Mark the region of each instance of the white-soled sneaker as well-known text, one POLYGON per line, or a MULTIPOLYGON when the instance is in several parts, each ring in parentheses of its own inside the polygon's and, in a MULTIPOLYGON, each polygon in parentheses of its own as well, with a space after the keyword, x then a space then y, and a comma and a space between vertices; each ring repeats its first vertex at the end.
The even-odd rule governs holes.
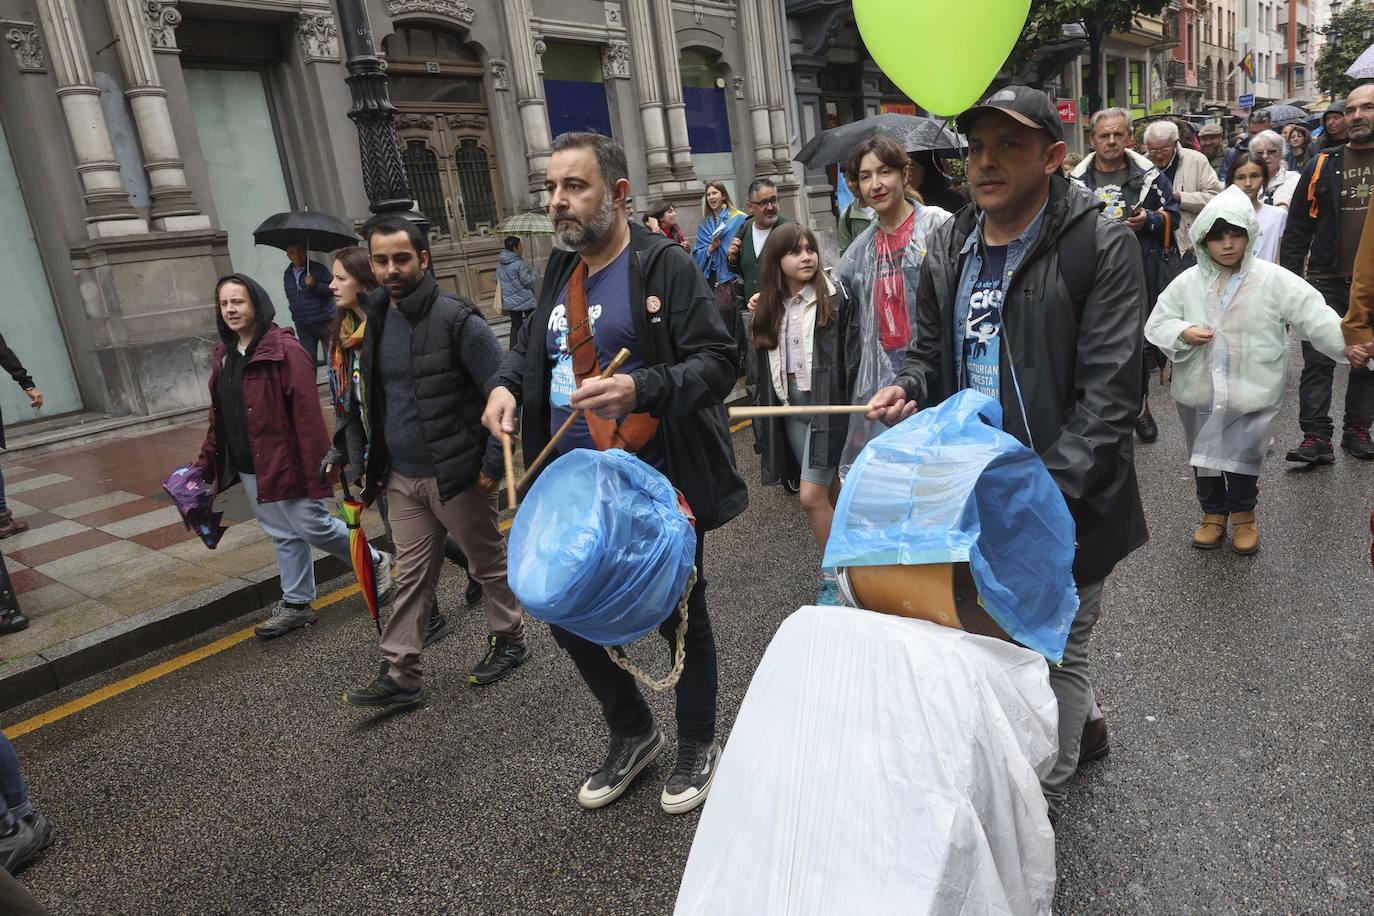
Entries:
POLYGON ((669 814, 681 814, 689 812, 702 804, 706 799, 720 760, 721 748, 717 742, 704 743, 680 740, 676 765, 664 788, 660 801, 662 809, 669 814))
POLYGON ((661 754, 667 741, 656 723, 649 733, 632 736, 612 735, 606 758, 602 766, 586 780, 577 793, 577 801, 584 808, 592 810, 606 806, 617 800, 629 787, 638 775, 661 754))

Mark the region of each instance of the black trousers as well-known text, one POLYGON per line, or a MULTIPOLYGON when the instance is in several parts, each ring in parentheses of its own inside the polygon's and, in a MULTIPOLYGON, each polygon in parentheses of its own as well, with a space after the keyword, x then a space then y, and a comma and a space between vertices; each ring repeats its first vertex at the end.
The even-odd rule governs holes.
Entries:
POLYGON ((1204 513, 1222 515, 1255 510, 1258 499, 1258 476, 1226 472, 1221 476, 1199 476, 1194 472, 1197 495, 1204 513))
POLYGON ((527 312, 523 311, 506 311, 510 324, 510 330, 508 342, 508 349, 513 349, 515 343, 521 328, 527 316, 527 312))
MULTIPOLYGON (((1335 362, 1315 349, 1308 341, 1302 341, 1303 363, 1299 387, 1300 407, 1299 420, 1302 433, 1330 440, 1333 436, 1335 426, 1331 417, 1332 387, 1336 366, 1335 362)), ((1350 367, 1345 399, 1343 423, 1347 429, 1352 425, 1368 426, 1374 418, 1374 370, 1350 367)), ((1343 317, 1347 311, 1351 282, 1350 278, 1314 278, 1309 281, 1321 293, 1330 307, 1343 317)))
MULTIPOLYGON (((704 536, 698 534, 695 562, 698 576, 688 601, 688 627, 685 639, 685 666, 676 687, 676 717, 679 739, 706 743, 714 740, 717 696, 717 663, 714 639, 705 601, 706 582, 703 571, 704 536)), ((648 731, 653 723, 652 714, 633 677, 614 663, 604 648, 556 626, 550 628, 556 642, 570 655, 584 680, 600 704, 611 733, 618 735, 637 735, 648 731)), ((659 633, 667 642, 671 661, 680 616, 676 609, 659 627, 659 633)))

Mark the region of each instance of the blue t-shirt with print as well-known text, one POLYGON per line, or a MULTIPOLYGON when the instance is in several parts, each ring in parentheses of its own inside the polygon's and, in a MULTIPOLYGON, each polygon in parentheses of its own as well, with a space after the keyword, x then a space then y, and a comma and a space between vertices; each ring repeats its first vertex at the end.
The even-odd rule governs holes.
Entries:
MULTIPOLYGON (((628 246, 614 261, 586 279, 584 286, 588 316, 600 365, 604 369, 623 347, 631 354, 617 374, 627 374, 643 366, 631 310, 629 280, 630 250, 628 246)), ((571 413, 570 398, 577 386, 571 355, 567 348, 568 324, 566 313, 567 284, 560 290, 546 330, 546 353, 553 364, 550 389, 550 435, 556 433, 571 413)), ((575 448, 596 449, 585 419, 580 417, 556 445, 560 455, 575 448)), ((638 455, 649 464, 656 465, 653 454, 655 443, 652 439, 638 455)))
POLYGON ((984 246, 982 250, 981 270, 970 295, 964 338, 965 387, 971 388, 995 399, 1000 399, 1000 346, 1007 246, 984 246))

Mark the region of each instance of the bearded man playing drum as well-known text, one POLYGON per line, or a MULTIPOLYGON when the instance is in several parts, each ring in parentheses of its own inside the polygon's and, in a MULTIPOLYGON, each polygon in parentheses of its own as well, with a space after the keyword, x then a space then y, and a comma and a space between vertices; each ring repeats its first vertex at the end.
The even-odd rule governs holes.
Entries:
MULTIPOLYGON (((629 184, 625 150, 612 139, 592 133, 565 133, 553 142, 546 181, 555 246, 537 304, 492 382, 483 422, 495 437, 516 432, 516 408, 523 407, 522 449, 528 467, 574 410, 586 411, 555 445, 560 453, 576 448, 623 448, 662 472, 684 496, 695 517, 697 578, 688 600, 685 665, 676 686, 677 761, 661 795, 661 807, 672 815, 690 811, 705 801, 721 750, 715 735, 717 686, 715 646, 705 602, 706 580, 702 571, 704 533, 729 521, 747 507, 747 489, 736 468, 723 402, 735 384, 734 340, 721 323, 712 292, 687 253, 667 239, 627 220, 629 184), (631 352, 620 373, 598 379, 622 347, 631 352)), ((580 786, 576 799, 586 809, 612 804, 666 747, 666 740, 630 674, 618 667, 601 647, 555 626, 554 639, 566 650, 601 705, 611 733, 605 762, 580 786)), ((675 610, 658 630, 673 642, 680 617, 675 610)))

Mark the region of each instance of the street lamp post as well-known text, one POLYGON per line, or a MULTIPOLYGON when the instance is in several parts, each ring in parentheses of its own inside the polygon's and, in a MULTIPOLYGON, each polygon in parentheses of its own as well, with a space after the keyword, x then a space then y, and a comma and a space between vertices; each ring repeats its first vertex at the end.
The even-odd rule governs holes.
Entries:
POLYGON ((415 209, 412 192, 402 159, 393 121, 397 111, 389 99, 388 78, 376 53, 371 30, 363 0, 336 0, 337 18, 345 52, 346 82, 350 89, 352 106, 347 116, 353 120, 358 131, 364 186, 371 212, 378 216, 390 214, 401 215, 416 221, 424 232, 429 224, 415 209))

